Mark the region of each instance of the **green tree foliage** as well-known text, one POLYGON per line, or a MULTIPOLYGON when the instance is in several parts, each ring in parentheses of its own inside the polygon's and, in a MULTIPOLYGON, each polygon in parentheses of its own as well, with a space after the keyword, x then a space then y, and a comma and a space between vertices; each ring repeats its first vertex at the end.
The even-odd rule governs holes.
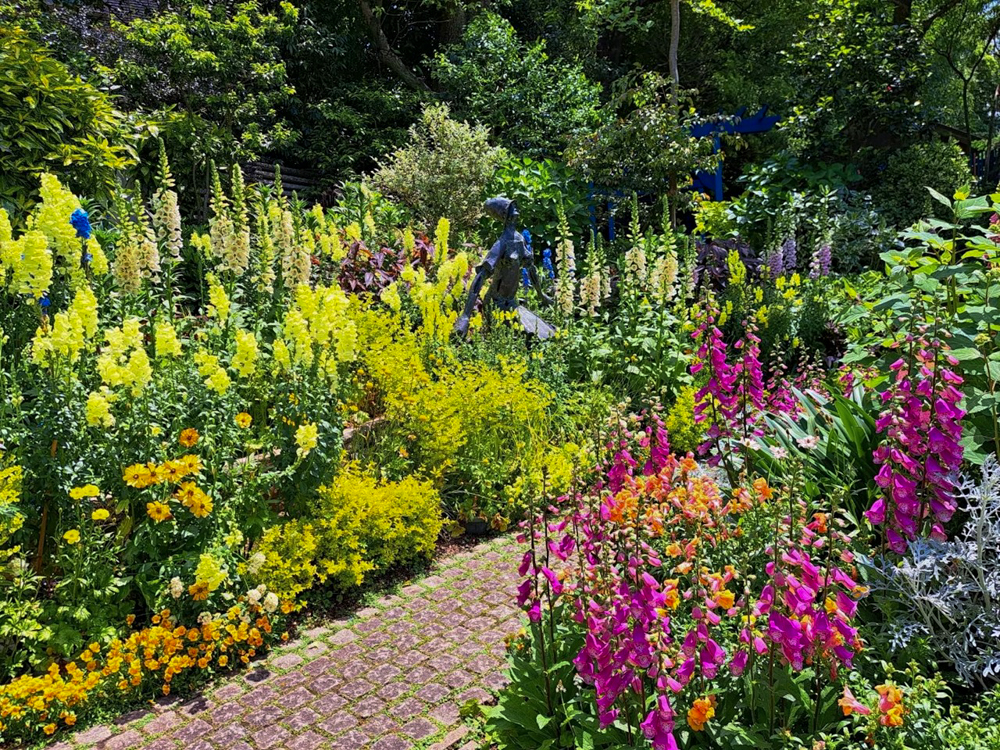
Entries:
POLYGON ((80 192, 96 198, 106 197, 115 183, 115 171, 135 162, 127 125, 106 95, 70 72, 65 65, 50 56, 46 48, 29 38, 25 31, 0 25, 0 205, 12 208, 15 216, 26 212, 35 201, 39 177, 42 172, 52 172, 80 192))
POLYGON ((671 177, 681 175, 685 177, 697 170, 713 170, 719 158, 712 153, 712 139, 696 138, 690 134, 690 127, 698 121, 693 105, 688 101, 675 106, 671 98, 672 87, 670 81, 655 73, 647 73, 633 80, 608 106, 614 117, 591 135, 579 141, 570 152, 570 162, 580 168, 600 186, 632 192, 644 192, 656 195, 664 193, 671 177))
POLYGON ((528 44, 521 41, 511 23, 493 12, 484 12, 477 16, 467 28, 461 43, 447 47, 430 61, 433 74, 458 114, 490 127, 495 137, 514 151, 531 156, 559 155, 570 138, 588 133, 600 123, 600 86, 590 81, 579 66, 548 57, 544 40, 528 44))
POLYGON ((938 141, 917 142, 893 153, 886 159, 872 190, 873 200, 885 220, 895 226, 908 227, 923 217, 932 216, 937 206, 926 188, 930 187, 945 195, 951 195, 961 188, 970 186, 972 179, 968 160, 957 145, 938 141))
POLYGON ((916 31, 909 26, 892 25, 892 4, 867 0, 819 0, 805 27, 800 30, 786 57, 797 85, 792 117, 785 123, 798 150, 812 157, 830 160, 850 160, 859 149, 896 147, 906 144, 917 130, 923 112, 918 90, 928 74, 928 65, 916 31))
POLYGON ((446 216, 458 230, 472 229, 481 214, 486 191, 495 169, 505 155, 504 149, 490 146, 487 128, 456 121, 450 117, 450 109, 445 105, 429 105, 424 110, 420 121, 411 127, 409 143, 391 154, 373 176, 373 182, 380 190, 397 198, 412 209, 416 216, 429 223, 446 216))
POLYGON ((163 136, 179 176, 188 175, 194 184, 207 181, 208 162, 228 163, 251 160, 294 143, 299 132, 283 110, 295 92, 289 84, 283 47, 292 41, 300 12, 289 2, 280 2, 272 13, 256 0, 227 4, 196 0, 151 17, 136 19, 124 26, 113 22, 121 35, 121 46, 113 45, 105 52, 111 75, 121 87, 124 105, 162 123, 163 136))

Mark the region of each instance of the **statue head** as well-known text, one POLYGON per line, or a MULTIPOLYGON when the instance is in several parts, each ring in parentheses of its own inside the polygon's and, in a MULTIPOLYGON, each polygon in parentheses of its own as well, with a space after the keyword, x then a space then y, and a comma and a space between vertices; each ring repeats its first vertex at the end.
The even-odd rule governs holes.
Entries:
POLYGON ((484 207, 487 214, 505 223, 505 224, 519 215, 515 201, 502 196, 498 196, 487 200, 484 207))

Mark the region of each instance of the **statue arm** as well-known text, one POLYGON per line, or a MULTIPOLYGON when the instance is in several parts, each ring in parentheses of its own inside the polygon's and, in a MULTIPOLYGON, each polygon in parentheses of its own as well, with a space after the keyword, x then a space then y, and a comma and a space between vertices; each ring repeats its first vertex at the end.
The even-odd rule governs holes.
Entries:
POLYGON ((481 292, 484 283, 491 271, 484 263, 479 268, 471 286, 469 292, 463 312, 455 324, 454 331, 464 337, 468 332, 470 318, 477 300, 481 292))
POLYGON ((547 295, 546 295, 542 289, 541 283, 534 263, 529 264, 529 276, 531 284, 545 303, 551 305, 553 300, 547 295))

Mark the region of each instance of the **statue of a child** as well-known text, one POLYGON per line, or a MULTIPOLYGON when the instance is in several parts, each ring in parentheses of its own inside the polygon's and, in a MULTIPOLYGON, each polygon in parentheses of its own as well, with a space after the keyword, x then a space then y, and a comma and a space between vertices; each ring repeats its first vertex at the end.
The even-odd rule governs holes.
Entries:
POLYGON ((492 280, 484 300, 483 313, 488 321, 492 311, 517 311, 521 324, 525 331, 543 340, 553 336, 555 329, 521 304, 517 296, 522 277, 522 268, 526 270, 531 283, 546 303, 551 303, 551 299, 542 292, 530 247, 517 228, 518 211, 515 201, 502 197, 495 197, 486 202, 485 209, 488 214, 504 222, 504 231, 477 268, 463 313, 455 325, 455 332, 464 338, 468 332, 470 317, 487 277, 492 280))

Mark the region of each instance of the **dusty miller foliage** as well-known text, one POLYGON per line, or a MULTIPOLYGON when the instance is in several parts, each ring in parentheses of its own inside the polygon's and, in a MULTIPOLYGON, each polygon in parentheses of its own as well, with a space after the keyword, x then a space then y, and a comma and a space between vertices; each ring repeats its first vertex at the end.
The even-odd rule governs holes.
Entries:
POLYGON ((956 492, 960 510, 968 515, 964 527, 955 539, 943 542, 923 538, 913 543, 901 562, 894 556, 864 561, 872 570, 872 588, 881 594, 879 604, 891 617, 887 635, 894 650, 904 649, 914 638, 925 638, 939 656, 951 662, 960 676, 968 682, 986 683, 1000 678, 1000 465, 991 454, 983 464, 981 478, 963 477, 956 492))

